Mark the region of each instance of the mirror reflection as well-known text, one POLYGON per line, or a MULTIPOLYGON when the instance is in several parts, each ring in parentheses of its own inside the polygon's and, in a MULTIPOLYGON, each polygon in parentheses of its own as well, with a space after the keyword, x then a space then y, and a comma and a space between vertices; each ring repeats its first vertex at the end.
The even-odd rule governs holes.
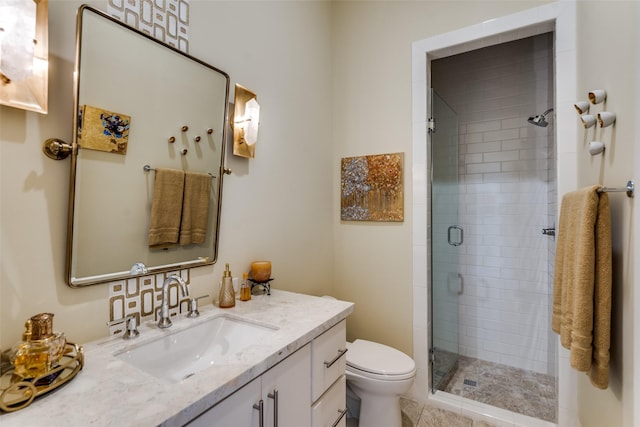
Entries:
POLYGON ((229 87, 228 74, 159 42, 88 6, 81 6, 78 15, 78 49, 76 63, 76 117, 74 127, 74 149, 72 154, 67 276, 69 285, 74 287, 106 282, 134 276, 145 271, 151 273, 210 264, 216 261, 222 182, 222 173, 229 87), (186 225, 183 216, 191 217, 186 225))

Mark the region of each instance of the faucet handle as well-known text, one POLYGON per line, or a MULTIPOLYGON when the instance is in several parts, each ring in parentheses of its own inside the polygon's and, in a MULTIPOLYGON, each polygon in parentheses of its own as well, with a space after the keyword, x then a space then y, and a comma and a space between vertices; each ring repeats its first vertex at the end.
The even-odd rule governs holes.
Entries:
POLYGON ((190 299, 189 304, 189 312, 187 316, 187 317, 192 318, 198 317, 200 314, 198 310, 198 300, 209 297, 209 295, 208 294, 199 297, 190 299))
POLYGON ((113 326, 122 323, 126 323, 126 329, 122 337, 127 340, 129 339, 133 339, 139 336, 139 332, 137 329, 138 324, 137 323, 137 319, 136 314, 129 314, 123 318, 112 320, 114 321, 107 322, 107 326, 113 326))

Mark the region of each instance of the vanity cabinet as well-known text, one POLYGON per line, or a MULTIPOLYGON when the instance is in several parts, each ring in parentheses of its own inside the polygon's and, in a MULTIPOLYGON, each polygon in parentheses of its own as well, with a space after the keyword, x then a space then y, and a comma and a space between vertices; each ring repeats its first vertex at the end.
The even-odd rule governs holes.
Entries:
POLYGON ((313 340, 311 344, 312 398, 311 427, 346 427, 346 380, 345 376, 346 360, 346 321, 345 319, 313 340))
POLYGON ((190 422, 188 426, 227 427, 259 427, 263 425, 269 427, 299 427, 306 424, 300 420, 310 420, 311 382, 310 362, 311 356, 311 344, 308 344, 275 366, 190 422), (264 424, 260 424, 260 414, 262 410, 264 424))

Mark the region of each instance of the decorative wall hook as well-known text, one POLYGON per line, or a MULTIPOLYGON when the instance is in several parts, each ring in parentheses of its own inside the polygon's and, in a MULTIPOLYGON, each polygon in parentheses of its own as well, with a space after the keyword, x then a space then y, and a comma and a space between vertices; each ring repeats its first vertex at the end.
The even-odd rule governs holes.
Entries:
POLYGON ((590 105, 588 101, 579 101, 574 104, 574 106, 577 111, 579 115, 587 114, 589 111, 590 105))
POLYGON ((594 156, 603 153, 605 149, 605 146, 603 142, 597 141, 591 141, 589 145, 589 151, 592 156, 594 156))
POLYGON ((169 143, 175 143, 175 139, 176 140, 174 136, 171 136, 168 140, 169 143))
POLYGON ((182 132, 184 132, 188 131, 189 127, 187 125, 183 125, 181 128, 182 132))
POLYGON ((580 116, 580 119, 585 129, 593 127, 596 123, 597 120, 595 116, 588 114, 584 114, 580 116))
POLYGON ((596 89, 598 90, 593 90, 588 93, 588 95, 589 99, 592 104, 598 104, 606 100, 607 94, 606 96, 606 91, 601 89, 596 89))
POLYGON ((599 113, 598 112, 597 119, 600 126, 601 127, 607 127, 611 125, 616 121, 616 117, 615 113, 611 112, 604 111, 599 113))
POLYGON ((67 157, 71 154, 73 146, 59 139, 53 138, 49 138, 43 142, 42 150, 46 156, 54 160, 61 160, 67 157))

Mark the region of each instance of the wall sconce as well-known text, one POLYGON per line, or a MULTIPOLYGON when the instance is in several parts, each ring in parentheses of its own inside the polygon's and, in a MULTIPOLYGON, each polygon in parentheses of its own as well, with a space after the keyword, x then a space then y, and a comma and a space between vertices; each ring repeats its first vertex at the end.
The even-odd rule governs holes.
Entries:
POLYGON ((605 146, 603 142, 597 141, 591 141, 589 145, 589 151, 592 156, 594 156, 603 153, 605 149, 605 146))
POLYGON ((257 141, 259 124, 260 107, 258 103, 256 94, 240 85, 236 83, 235 88, 235 100, 233 126, 233 154, 239 156, 249 158, 254 158, 255 150, 255 145, 257 141))
POLYGON ((597 120, 595 116, 587 114, 580 115, 580 119, 585 129, 593 127, 596 123, 597 120))
POLYGON ((611 125, 615 122, 616 118, 615 114, 616 113, 603 111, 603 112, 598 113, 597 118, 599 124, 601 128, 610 126, 611 125))
POLYGON ((48 4, 47 0, 3 0, 0 5, 0 104, 46 114, 48 107, 48 4))
POLYGON ((590 104, 588 101, 579 101, 574 104, 574 106, 580 116, 588 113, 589 112, 590 104))

